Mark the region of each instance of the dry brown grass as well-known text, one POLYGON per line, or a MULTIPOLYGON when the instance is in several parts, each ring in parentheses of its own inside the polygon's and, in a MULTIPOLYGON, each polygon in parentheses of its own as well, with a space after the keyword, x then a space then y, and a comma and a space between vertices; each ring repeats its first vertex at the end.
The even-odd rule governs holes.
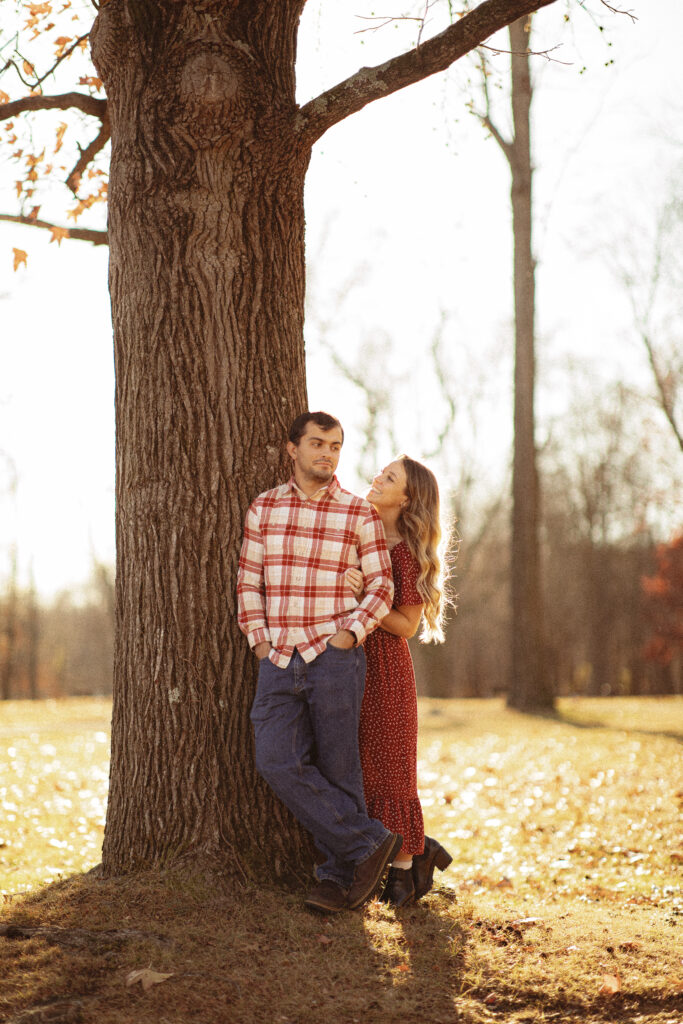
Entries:
POLYGON ((107 880, 74 874, 97 863, 106 776, 108 702, 87 700, 41 705, 3 705, 0 729, 0 869, 0 889, 7 894, 0 923, 11 929, 0 941, 0 1020, 155 1024, 242 1024, 391 1024, 398 1021, 527 1024, 545 1021, 616 1021, 643 1024, 683 1024, 683 908, 681 900, 683 767, 683 702, 679 699, 565 701, 556 719, 526 718, 505 710, 499 702, 424 701, 421 705, 420 778, 429 833, 438 835, 456 857, 434 892, 417 906, 398 913, 377 903, 358 913, 327 919, 303 911, 300 894, 249 888, 219 890, 200 879, 171 874, 107 880), (130 971, 149 968, 172 976, 147 990, 125 984, 130 971), (622 991, 612 996, 599 994, 605 977, 618 977, 622 991), (37 886, 61 873, 65 880, 37 886))

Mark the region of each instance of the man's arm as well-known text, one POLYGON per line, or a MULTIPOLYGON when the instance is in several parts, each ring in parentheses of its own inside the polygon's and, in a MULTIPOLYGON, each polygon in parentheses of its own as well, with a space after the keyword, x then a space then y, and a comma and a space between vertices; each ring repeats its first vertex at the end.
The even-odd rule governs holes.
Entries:
POLYGON ((264 545, 257 511, 253 504, 248 511, 245 523, 245 529, 239 563, 237 587, 238 609, 238 625, 246 635, 250 646, 258 658, 266 656, 271 646, 266 614, 264 570, 264 545))
POLYGON ((358 643, 362 642, 366 635, 373 630, 390 610, 394 591, 390 558, 381 521, 375 510, 370 508, 360 527, 358 553, 365 586, 365 592, 360 603, 340 625, 340 630, 348 630, 355 636, 358 643))

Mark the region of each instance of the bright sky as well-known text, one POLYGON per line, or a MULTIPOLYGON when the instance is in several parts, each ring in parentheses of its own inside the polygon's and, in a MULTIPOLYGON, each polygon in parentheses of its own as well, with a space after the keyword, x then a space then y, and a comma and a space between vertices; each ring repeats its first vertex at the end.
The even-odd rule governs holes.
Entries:
MULTIPOLYGON (((484 368, 488 375, 487 393, 495 411, 471 438, 465 409, 459 440, 479 454, 482 480, 493 479, 508 456, 511 357, 511 250, 508 172, 500 150, 467 111, 469 64, 375 103, 329 132, 316 147, 307 180, 306 203, 310 272, 307 332, 310 404, 339 414, 349 430, 339 476, 350 486, 363 487, 355 472, 364 408, 356 390, 339 376, 321 339, 372 382, 387 382, 396 406, 396 445, 419 458, 431 448, 443 408, 424 354, 444 313, 443 351, 459 401, 484 368)), ((678 47, 683 34, 683 4, 678 0, 628 0, 639 22, 604 12, 602 34, 572 2, 573 20, 565 27, 560 6, 537 15, 532 43, 537 50, 563 43, 552 55, 567 65, 534 58, 538 87, 535 100, 539 350, 542 379, 540 407, 559 407, 568 400, 562 366, 570 353, 607 380, 624 375, 638 384, 648 379, 643 355, 628 334, 628 309, 606 268, 609 247, 629 223, 647 222, 681 152, 680 120, 683 73, 678 47)), ((76 242, 48 246, 48 237, 33 229, 0 223, 0 537, 0 583, 5 575, 10 544, 17 543, 22 582, 32 565, 39 589, 47 595, 88 576, 92 554, 113 561, 113 376, 106 251, 76 242), (12 273, 12 247, 28 250, 28 267, 12 273), (9 488, 13 468, 18 479, 14 493, 9 488)), ((310 0, 300 33, 299 96, 303 102, 365 64, 376 64, 414 42, 412 24, 354 36, 366 24, 354 16, 372 5, 323 5, 310 0)), ((13 186, 13 166, 1 163, 2 197, 13 186)), ((387 461, 394 453, 383 433, 377 458, 387 461)), ((447 486, 450 460, 440 462, 447 486)), ((494 61, 505 72, 505 56, 494 61)))

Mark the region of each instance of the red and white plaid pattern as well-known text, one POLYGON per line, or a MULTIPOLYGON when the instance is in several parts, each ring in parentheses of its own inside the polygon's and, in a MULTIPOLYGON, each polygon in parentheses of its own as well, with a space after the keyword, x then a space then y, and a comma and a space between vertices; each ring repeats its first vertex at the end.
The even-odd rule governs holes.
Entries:
POLYGON ((307 499, 294 480, 261 494, 248 509, 240 558, 237 589, 240 627, 252 646, 267 640, 273 645, 269 657, 279 668, 287 666, 296 647, 308 663, 324 650, 328 638, 342 629, 351 630, 360 642, 390 610, 393 594, 392 570, 381 521, 370 503, 342 489, 335 476, 329 484, 307 499), (343 576, 350 566, 362 569, 365 592, 359 605, 343 576))

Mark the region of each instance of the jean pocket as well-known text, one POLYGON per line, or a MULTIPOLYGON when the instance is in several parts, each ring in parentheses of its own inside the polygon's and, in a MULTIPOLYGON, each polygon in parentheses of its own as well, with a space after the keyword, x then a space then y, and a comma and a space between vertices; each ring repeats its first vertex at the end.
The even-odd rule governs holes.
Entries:
POLYGON ((330 651, 334 651, 343 654, 349 654, 355 650, 355 645, 348 648, 344 648, 331 644, 329 640, 326 645, 326 650, 330 651))

